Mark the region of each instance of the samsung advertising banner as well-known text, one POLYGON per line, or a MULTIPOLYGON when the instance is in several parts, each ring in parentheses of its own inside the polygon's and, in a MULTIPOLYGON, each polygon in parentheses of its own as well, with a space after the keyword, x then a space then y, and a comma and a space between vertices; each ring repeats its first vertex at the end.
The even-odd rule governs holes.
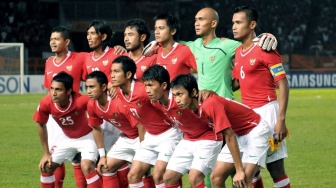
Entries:
MULTIPOLYGON (((331 73, 288 73, 287 76, 290 88, 336 88, 336 71, 331 73)), ((0 94, 20 94, 21 92, 20 79, 20 75, 6 76, 0 76, 0 94)), ((24 75, 23 87, 24 89, 23 93, 47 93, 47 90, 43 86, 43 82, 44 78, 43 75, 24 75)), ((81 91, 85 91, 85 84, 86 83, 82 82, 81 91)))

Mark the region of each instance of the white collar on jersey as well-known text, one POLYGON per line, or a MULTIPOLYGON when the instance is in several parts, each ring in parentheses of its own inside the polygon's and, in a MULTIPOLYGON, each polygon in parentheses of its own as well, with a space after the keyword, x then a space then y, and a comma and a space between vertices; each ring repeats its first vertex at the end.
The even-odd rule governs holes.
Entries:
POLYGON ((243 57, 247 55, 247 54, 253 50, 256 45, 255 43, 251 48, 250 46, 250 49, 244 53, 242 50, 243 50, 241 47, 240 51, 240 55, 243 57))
POLYGON ((98 100, 96 100, 96 105, 102 112, 107 113, 109 110, 111 99, 111 97, 109 96, 107 96, 107 105, 106 103, 107 107, 106 110, 103 110, 100 106, 98 100))
POLYGON ((172 47, 174 48, 168 53, 168 54, 164 56, 163 53, 162 51, 161 54, 161 55, 164 60, 166 58, 175 50, 179 43, 175 42, 172 47))
POLYGON ((132 80, 131 85, 129 97, 129 99, 126 98, 123 93, 121 89, 120 89, 122 97, 128 102, 130 102, 132 100, 133 92, 134 92, 135 80, 132 80))
POLYGON ((104 51, 104 52, 100 57, 96 58, 94 57, 95 53, 93 51, 92 55, 92 59, 93 61, 97 61, 101 59, 109 50, 110 48, 107 46, 104 51))
POLYGON ((71 55, 71 51, 68 51, 66 55, 66 57, 61 63, 57 64, 56 61, 56 56, 54 56, 53 60, 53 64, 57 67, 59 67, 64 63, 65 63, 70 56, 71 55))
POLYGON ((68 106, 65 110, 62 110, 59 108, 57 103, 54 103, 55 108, 59 111, 63 113, 69 110, 72 104, 73 100, 72 101, 72 96, 71 94, 69 100, 70 102, 68 106))

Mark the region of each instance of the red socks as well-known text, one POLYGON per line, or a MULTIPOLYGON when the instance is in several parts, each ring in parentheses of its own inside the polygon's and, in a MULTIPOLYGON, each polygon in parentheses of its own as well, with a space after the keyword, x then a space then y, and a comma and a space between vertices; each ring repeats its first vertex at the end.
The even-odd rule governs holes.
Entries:
POLYGON ((109 174, 104 174, 102 175, 103 183, 103 188, 120 188, 119 184, 118 179, 117 173, 107 173, 109 174))
POLYGON ((153 178, 153 176, 151 175, 147 176, 146 176, 142 178, 142 180, 144 184, 144 188, 155 188, 155 184, 153 178))
POLYGON ((253 188, 264 188, 262 177, 261 173, 259 170, 255 175, 252 181, 253 188))
POLYGON ((127 176, 130 169, 128 163, 126 163, 126 164, 120 167, 117 172, 117 175, 119 183, 119 187, 122 188, 128 188, 128 180, 127 176))
POLYGON ((291 188, 290 183, 290 181, 287 175, 285 175, 276 180, 272 180, 274 181, 274 188, 291 188))
POLYGON ((56 168, 54 172, 55 182, 55 188, 61 188, 63 187, 63 183, 65 176, 65 166, 63 162, 59 167, 56 168))
POLYGON ((42 173, 40 177, 40 183, 42 188, 55 188, 55 177, 54 175, 46 174, 42 173))
POLYGON ((74 174, 76 185, 77 188, 85 188, 87 187, 87 183, 84 175, 81 169, 81 168, 80 164, 72 164, 73 166, 74 174))
POLYGON ((86 180, 89 188, 101 188, 102 186, 102 181, 99 176, 97 172, 98 171, 94 171, 86 175, 85 176, 86 180))

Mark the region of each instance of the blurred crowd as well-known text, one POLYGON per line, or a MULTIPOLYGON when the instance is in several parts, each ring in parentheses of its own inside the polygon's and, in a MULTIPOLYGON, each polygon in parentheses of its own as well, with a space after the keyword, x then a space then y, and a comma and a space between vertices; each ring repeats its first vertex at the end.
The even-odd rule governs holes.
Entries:
MULTIPOLYGON (((220 22, 216 35, 225 37, 232 38, 231 21, 234 7, 242 5, 245 3, 256 7, 260 14, 260 22, 258 28, 258 33, 266 32, 274 34, 277 38, 279 42, 279 50, 281 54, 288 53, 313 54, 318 53, 321 55, 336 56, 336 46, 334 41, 336 41, 336 1, 332 0, 303 0, 299 1, 285 0, 281 1, 253 0, 240 1, 230 0, 220 1, 210 0, 205 2, 195 1, 177 1, 178 6, 177 10, 171 11, 176 13, 181 19, 182 29, 180 35, 180 39, 192 40, 194 36, 194 29, 193 22, 195 13, 202 7, 206 6, 210 6, 216 9, 220 16, 220 22)), ((26 47, 30 49, 34 49, 37 53, 42 49, 48 49, 48 45, 47 41, 51 27, 57 24, 59 18, 58 9, 51 9, 49 4, 32 0, 24 1, 13 1, 11 2, 5 1, 0 3, 0 34, 0 42, 24 42, 26 47), (57 21, 49 23, 53 19, 57 21)), ((138 16, 141 17, 141 12, 138 16)))

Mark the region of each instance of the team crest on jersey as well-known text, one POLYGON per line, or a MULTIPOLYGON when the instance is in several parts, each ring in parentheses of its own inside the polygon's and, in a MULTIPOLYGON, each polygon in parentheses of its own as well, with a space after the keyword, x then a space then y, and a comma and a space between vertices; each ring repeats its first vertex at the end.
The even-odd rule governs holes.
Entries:
POLYGON ((119 115, 116 111, 114 114, 114 117, 118 117, 119 115))
POLYGON ((250 59, 250 65, 254 65, 256 60, 257 59, 250 59))
POLYGON ((70 71, 72 70, 72 65, 68 66, 66 66, 67 70, 70 71))
POLYGON ((176 112, 180 117, 182 114, 183 113, 179 110, 177 110, 176 112))
POLYGON ((136 105, 136 106, 140 108, 142 105, 139 101, 136 105))
POLYGON ((144 72, 147 68, 147 66, 145 65, 141 65, 141 70, 144 72))
POLYGON ((176 64, 178 59, 176 58, 172 58, 172 64, 176 64))
POLYGON ((102 63, 105 67, 106 66, 108 65, 108 60, 103 60, 102 63))
POLYGON ((78 115, 79 113, 76 109, 74 112, 74 115, 78 115))
POLYGON ((209 60, 210 58, 210 61, 214 62, 213 61, 215 60, 215 56, 210 56, 209 60))

